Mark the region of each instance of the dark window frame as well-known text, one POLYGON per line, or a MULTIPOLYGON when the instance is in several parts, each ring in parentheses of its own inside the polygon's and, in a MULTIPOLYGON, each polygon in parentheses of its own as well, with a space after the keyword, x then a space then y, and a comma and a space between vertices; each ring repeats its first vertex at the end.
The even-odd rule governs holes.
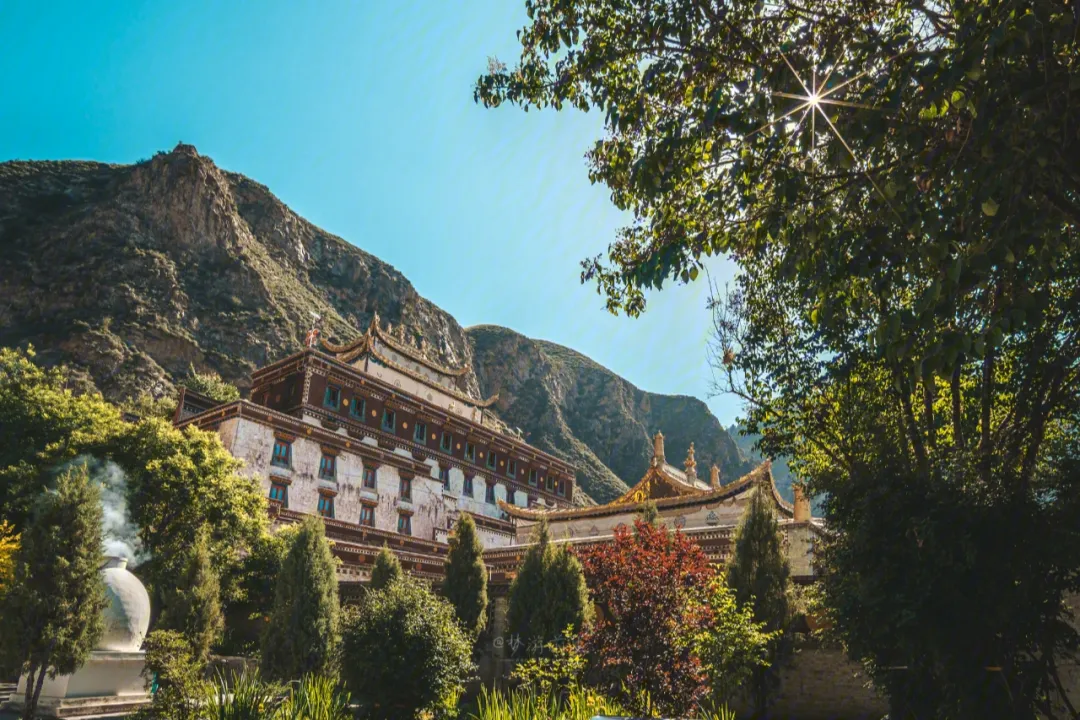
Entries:
POLYGON ((328 384, 324 392, 323 406, 336 410, 340 409, 341 397, 341 388, 335 385, 328 384), (333 402, 330 401, 333 396, 333 402))
POLYGON ((416 422, 414 425, 414 432, 413 437, 414 441, 424 445, 426 445, 427 440, 426 436, 427 432, 426 424, 421 422, 416 422))
POLYGON ((288 468, 292 468, 291 461, 292 457, 291 450, 291 442, 278 439, 275 439, 273 452, 272 453, 271 465, 277 467, 288 468), (283 459, 278 452, 279 446, 285 449, 283 459))
POLYGON ((365 489, 377 489, 377 468, 365 467, 362 472, 362 484, 365 489), (370 485, 369 482, 369 477, 370 479, 370 485))
POLYGON ((512 478, 516 477, 516 460, 507 460, 507 475, 512 478))
POLYGON ((398 518, 398 533, 407 536, 412 536, 411 519, 411 515, 406 513, 399 513, 398 518))
POLYGON ((350 414, 352 417, 363 421, 366 410, 366 398, 355 396, 350 404, 350 414))
POLYGON ((275 500, 281 503, 284 508, 288 508, 288 485, 281 483, 272 482, 269 497, 270 500, 275 500), (275 497, 275 490, 280 490, 280 497, 275 497))
POLYGON ((396 434, 396 412, 388 408, 384 408, 381 425, 381 428, 386 431, 396 434))
POLYGON ((466 440, 465 447, 465 459, 471 462, 475 462, 476 450, 475 445, 467 441, 466 440))
POLYGON ((466 474, 463 484, 462 494, 469 496, 470 498, 474 497, 474 485, 473 487, 474 478, 466 474))
POLYGON ((319 515, 325 518, 334 519, 334 513, 335 507, 334 496, 321 493, 320 492, 317 507, 317 511, 319 515))
POLYGON ((444 431, 440 441, 440 449, 443 451, 448 453, 452 452, 453 446, 452 432, 444 431))
POLYGON ((362 504, 359 519, 359 525, 366 527, 375 527, 375 506, 368 504, 362 504))
POLYGON ((495 493, 496 484, 492 482, 486 483, 485 496, 485 502, 489 504, 494 504, 497 502, 496 497, 496 491, 495 493))
POLYGON ((318 474, 319 480, 325 480, 332 481, 336 480, 336 456, 324 453, 321 458, 318 474))
POLYGON ((489 449, 488 454, 486 460, 486 464, 489 469, 495 470, 497 466, 497 454, 489 449))
POLYGON ((412 502, 412 478, 401 477, 399 484, 399 497, 403 500, 412 502))

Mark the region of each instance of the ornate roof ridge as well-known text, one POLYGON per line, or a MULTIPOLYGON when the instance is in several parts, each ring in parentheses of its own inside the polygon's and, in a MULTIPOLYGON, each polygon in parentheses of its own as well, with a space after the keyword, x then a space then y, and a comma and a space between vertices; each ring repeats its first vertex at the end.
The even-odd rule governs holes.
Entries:
MULTIPOLYGON (((766 461, 742 477, 717 489, 707 491, 697 490, 679 496, 652 500, 659 509, 689 502, 703 502, 719 499, 743 491, 767 477, 774 493, 774 497, 778 497, 771 471, 771 463, 766 461)), ((621 502, 617 500, 606 504, 592 507, 550 510, 535 510, 523 508, 500 501, 499 506, 512 517, 528 520, 551 519, 566 519, 620 513, 639 506, 644 502, 621 502)), ((790 504, 785 503, 781 508, 789 513, 790 504)), ((656 468, 650 467, 646 477, 656 468)))
POLYGON ((380 361, 393 368, 440 392, 448 394, 479 409, 485 409, 492 406, 499 398, 499 393, 482 400, 477 399, 455 388, 449 388, 435 384, 428 378, 404 366, 397 363, 381 354, 372 346, 366 350, 380 361))
POLYGON ((427 357, 415 348, 410 347, 406 343, 402 343, 380 328, 378 324, 378 315, 374 314, 368 333, 373 332, 378 339, 416 362, 422 364, 439 373, 453 377, 461 377, 467 374, 469 368, 466 364, 459 368, 451 368, 441 364, 427 357))

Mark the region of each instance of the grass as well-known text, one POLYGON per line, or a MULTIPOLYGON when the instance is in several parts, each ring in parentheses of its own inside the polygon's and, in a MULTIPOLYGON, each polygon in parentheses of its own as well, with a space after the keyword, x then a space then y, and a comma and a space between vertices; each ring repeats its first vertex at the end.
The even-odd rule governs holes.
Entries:
MULTIPOLYGON (((478 708, 467 720, 536 720, 542 718, 546 720, 590 720, 597 716, 625 716, 631 714, 614 702, 593 691, 579 687, 569 692, 562 698, 556 695, 540 695, 531 689, 519 688, 508 692, 490 691, 483 687, 478 700, 478 708)), ((724 706, 710 710, 700 710, 696 715, 696 720, 735 720, 735 714, 724 706)))

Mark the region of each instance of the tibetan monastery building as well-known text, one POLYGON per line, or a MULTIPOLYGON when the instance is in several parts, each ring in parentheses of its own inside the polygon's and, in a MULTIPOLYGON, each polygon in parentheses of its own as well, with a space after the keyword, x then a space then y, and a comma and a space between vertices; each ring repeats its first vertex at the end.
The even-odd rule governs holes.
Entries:
POLYGON ((431 579, 442 577, 448 532, 462 511, 473 515, 482 541, 487 548, 512 545, 516 532, 504 508, 569 508, 575 491, 575 469, 566 462, 527 444, 487 410, 498 396, 481 400, 468 392, 465 367, 447 367, 434 360, 423 344, 407 342, 404 329, 381 329, 377 314, 364 334, 349 344, 315 343, 313 333, 307 349, 253 372, 250 399, 219 404, 186 389, 182 389, 174 421, 180 427, 191 425, 217 432, 228 450, 261 482, 277 522, 294 522, 307 513, 322 516, 341 564, 338 575, 344 586, 366 581, 375 554, 386 543, 411 573, 431 579))
POLYGON ((261 484, 276 523, 296 522, 308 513, 322 516, 337 557, 343 592, 354 591, 369 578, 373 559, 384 544, 397 554, 407 572, 433 581, 442 578, 449 532, 462 512, 474 516, 496 597, 506 591, 542 517, 547 520, 554 542, 578 545, 606 542, 618 526, 631 524, 649 500, 656 504, 661 522, 694 538, 717 565, 728 558, 734 529, 752 493, 767 492, 779 515, 794 579, 811 578, 810 555, 820 524, 810 517, 810 504, 797 490, 794 505, 785 502, 775 488, 768 462, 741 479, 723 485, 714 466, 707 482, 697 477, 692 445, 682 470, 666 463, 662 433, 653 438, 653 458, 642 479, 625 496, 602 506, 574 507, 575 469, 563 460, 529 445, 489 411, 497 397, 475 398, 466 381, 467 367, 448 367, 432 357, 424 341, 408 342, 403 327, 382 329, 377 315, 357 340, 343 345, 317 341, 314 331, 305 350, 253 372, 250 399, 221 404, 183 388, 174 420, 176 426, 193 426, 217 432, 227 448, 261 484))

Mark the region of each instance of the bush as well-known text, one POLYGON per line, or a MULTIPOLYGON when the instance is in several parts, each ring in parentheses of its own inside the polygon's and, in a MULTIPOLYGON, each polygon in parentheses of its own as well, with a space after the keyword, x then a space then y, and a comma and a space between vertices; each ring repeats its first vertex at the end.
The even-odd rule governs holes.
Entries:
POLYGON ((487 571, 482 558, 483 549, 476 532, 475 524, 470 514, 462 513, 457 521, 454 533, 449 539, 449 549, 445 565, 446 578, 444 585, 444 596, 452 603, 463 626, 474 636, 479 635, 487 620, 487 571))
POLYGON ((374 590, 382 589, 403 576, 403 570, 396 556, 384 545, 376 557, 371 574, 369 589, 374 590))
POLYGON ((351 696, 341 688, 332 677, 320 675, 309 675, 290 686, 289 693, 280 704, 273 720, 351 720, 352 716, 349 704, 351 696))
POLYGON ((235 386, 223 380, 218 373, 214 372, 201 373, 195 370, 194 366, 190 364, 188 376, 179 383, 189 389, 219 403, 227 403, 240 399, 240 392, 235 386))
POLYGON ((148 635, 144 642, 145 664, 143 673, 152 692, 152 705, 139 713, 140 718, 156 720, 197 720, 200 712, 197 700, 205 697, 208 689, 203 679, 204 666, 196 659, 190 643, 180 632, 171 630, 156 630, 148 635))
POLYGON ((464 682, 474 669, 471 660, 472 640, 458 622, 452 605, 413 579, 403 577, 382 589, 368 592, 358 607, 348 612, 343 634, 342 674, 347 686, 358 700, 365 704, 374 717, 401 720, 415 717, 422 712, 442 713, 454 707, 464 682))
POLYGON ((176 630, 182 633, 190 644, 196 660, 204 664, 209 657, 210 650, 220 637, 224 624, 221 608, 218 576, 211 566, 208 535, 205 527, 198 532, 194 546, 190 548, 188 561, 175 591, 169 597, 169 604, 163 609, 158 626, 165 630, 176 630))
POLYGON ((204 693, 200 697, 199 720, 260 720, 276 718, 281 689, 275 685, 264 682, 257 673, 244 669, 241 673, 232 675, 229 679, 219 673, 214 683, 204 683, 204 693))
POLYGON ((263 639, 262 668, 267 677, 287 681, 311 673, 327 673, 332 670, 339 636, 339 608, 336 564, 325 536, 322 519, 308 515, 302 522, 284 561, 279 575, 273 611, 263 639))

